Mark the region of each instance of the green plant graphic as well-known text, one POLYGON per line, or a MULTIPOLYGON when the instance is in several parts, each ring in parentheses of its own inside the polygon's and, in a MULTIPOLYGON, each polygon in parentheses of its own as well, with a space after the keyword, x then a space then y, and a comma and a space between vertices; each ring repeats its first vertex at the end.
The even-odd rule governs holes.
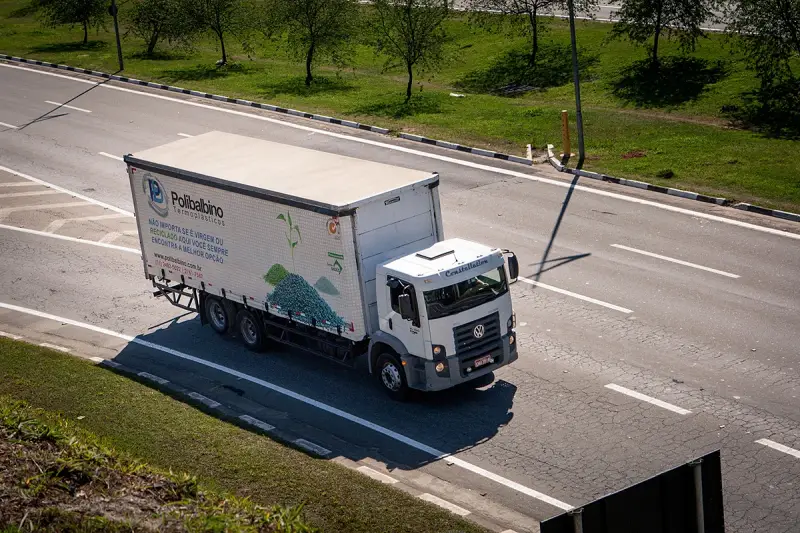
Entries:
POLYGON ((294 250, 298 243, 302 242, 300 230, 298 225, 293 224, 291 216, 289 212, 284 216, 283 214, 279 214, 276 218, 282 220, 286 223, 287 227, 285 235, 290 248, 293 271, 296 271, 294 260, 294 250), (294 240, 295 232, 297 235, 297 240, 294 240))

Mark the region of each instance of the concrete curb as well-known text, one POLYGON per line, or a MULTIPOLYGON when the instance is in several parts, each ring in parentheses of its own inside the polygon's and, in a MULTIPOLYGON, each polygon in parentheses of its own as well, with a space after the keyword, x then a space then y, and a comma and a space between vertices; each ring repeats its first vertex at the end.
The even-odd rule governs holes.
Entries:
POLYGON ((320 115, 272 105, 196 91, 168 85, 155 83, 128 77, 114 75, 98 71, 57 64, 43 61, 27 59, 4 54, 0 54, 0 59, 21 63, 48 67, 73 72, 81 73, 125 83, 210 99, 218 101, 246 106, 324 122, 382 134, 389 134, 389 129, 362 124, 357 122, 320 115))
POLYGON ((603 174, 583 170, 567 169, 555 156, 553 152, 553 145, 548 145, 548 157, 551 165, 561 172, 567 172, 592 179, 628 186, 678 197, 719 205, 727 205, 731 202, 725 198, 708 196, 693 192, 654 185, 644 182, 614 177, 603 174))
POLYGON ((399 132, 399 136, 404 139, 440 147, 492 158, 528 165, 533 165, 533 160, 522 157, 506 154, 478 148, 470 147, 446 141, 433 139, 403 132, 399 132))
POLYGON ((104 360, 97 365, 156 389, 180 401, 191 405, 210 415, 248 430, 264 434, 283 444, 312 455, 324 458, 329 458, 332 452, 299 436, 278 429, 270 424, 228 407, 197 392, 186 389, 165 379, 146 372, 139 371, 111 360, 104 360))
POLYGON ((746 211, 788 220, 796 222, 800 222, 800 214, 793 213, 779 210, 769 209, 746 203, 738 203, 732 206, 732 208, 746 211))

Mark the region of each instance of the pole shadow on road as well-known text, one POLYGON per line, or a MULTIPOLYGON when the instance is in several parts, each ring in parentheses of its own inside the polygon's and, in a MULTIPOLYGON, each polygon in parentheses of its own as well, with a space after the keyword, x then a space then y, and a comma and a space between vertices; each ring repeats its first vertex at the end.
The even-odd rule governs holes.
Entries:
MULTIPOLYGON (((545 267, 550 260, 548 258, 556 238, 573 193, 577 184, 579 179, 579 175, 573 175, 573 178, 565 196, 561 209, 555 223, 549 240, 544 252, 542 259, 539 264, 539 268, 534 277, 535 281, 539 281, 541 274, 555 267, 553 266, 546 268, 545 267)), ((567 258, 563 259, 571 259, 554 266, 560 266, 564 264, 573 260, 588 256, 590 254, 580 254, 577 256, 571 256, 575 259, 567 258)))
MULTIPOLYGON (((391 400, 382 392, 364 364, 354 369, 344 367, 314 355, 291 349, 274 349, 258 354, 249 352, 234 339, 218 336, 196 317, 192 319, 173 322, 161 329, 139 336, 140 340, 166 347, 249 375, 359 417, 448 454, 455 454, 491 440, 513 417, 512 407, 517 387, 500 379, 479 388, 464 386, 435 393, 416 393, 412 401, 401 403, 391 400)), ((414 469, 434 461, 435 457, 368 428, 260 385, 213 368, 130 342, 113 360, 120 364, 164 378, 179 386, 199 393, 238 411, 290 432, 316 431, 344 444, 334 452, 354 461, 372 458, 401 469, 414 469)))

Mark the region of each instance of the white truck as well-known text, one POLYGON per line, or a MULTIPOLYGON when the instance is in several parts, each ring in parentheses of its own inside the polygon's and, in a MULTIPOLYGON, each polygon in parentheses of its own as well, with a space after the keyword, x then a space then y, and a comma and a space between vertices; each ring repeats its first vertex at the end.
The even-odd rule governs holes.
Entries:
POLYGON ((198 312, 203 324, 209 324, 217 333, 237 336, 250 350, 259 351, 270 341, 306 350, 352 366, 362 355, 379 383, 394 399, 406 399, 410 388, 428 391, 441 390, 482 377, 516 360, 515 323, 509 288, 518 276, 518 261, 513 253, 460 239, 444 240, 438 189, 439 175, 221 132, 210 132, 125 156, 138 226, 145 274, 155 287, 154 295, 167 297, 175 306, 198 312))

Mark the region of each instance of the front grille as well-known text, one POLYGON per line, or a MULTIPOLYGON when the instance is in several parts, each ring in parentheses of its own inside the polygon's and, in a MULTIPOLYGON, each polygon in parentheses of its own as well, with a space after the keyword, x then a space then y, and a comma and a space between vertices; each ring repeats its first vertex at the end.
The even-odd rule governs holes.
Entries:
POLYGON ((499 312, 495 313, 469 323, 458 326, 454 328, 454 334, 456 353, 462 363, 471 362, 471 359, 488 354, 501 346, 501 331, 500 327, 499 312), (484 327, 484 335, 480 338, 476 338, 474 334, 475 327, 481 325, 484 327))

